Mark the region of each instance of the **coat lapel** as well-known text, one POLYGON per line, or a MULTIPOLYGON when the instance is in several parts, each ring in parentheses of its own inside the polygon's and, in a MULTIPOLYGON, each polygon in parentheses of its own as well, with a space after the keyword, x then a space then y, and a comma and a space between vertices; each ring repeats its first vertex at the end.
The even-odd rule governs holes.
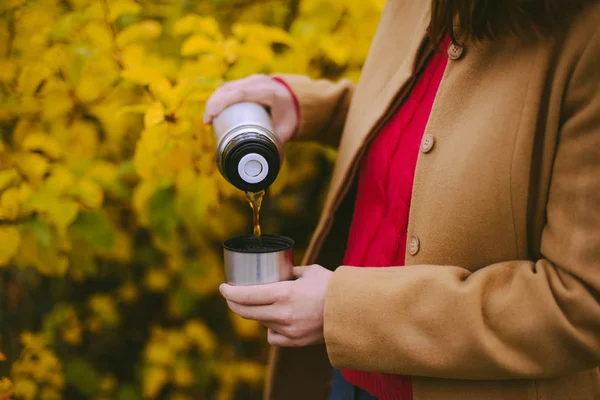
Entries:
POLYGON ((314 262, 314 255, 318 253, 323 234, 328 229, 334 212, 349 187, 369 141, 385 121, 390 109, 398 100, 398 94, 406 94, 414 76, 416 59, 424 40, 430 17, 429 2, 390 0, 386 5, 380 24, 362 73, 365 78, 360 80, 353 97, 339 148, 339 152, 321 217, 306 254, 305 263, 314 262), (410 26, 406 26, 406 20, 415 22, 410 26))

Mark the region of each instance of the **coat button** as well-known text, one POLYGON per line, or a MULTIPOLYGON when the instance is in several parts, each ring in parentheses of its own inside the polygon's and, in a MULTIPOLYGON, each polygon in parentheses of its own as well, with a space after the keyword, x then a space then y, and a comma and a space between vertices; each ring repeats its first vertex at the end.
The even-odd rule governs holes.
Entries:
POLYGON ((408 250, 410 255, 414 256, 419 252, 420 248, 420 241, 418 237, 417 236, 413 236, 410 238, 408 250))
POLYGON ((433 135, 429 134, 425 134, 423 137, 421 144, 421 151, 424 153, 429 153, 432 149, 433 148, 435 143, 435 139, 433 135))
POLYGON ((458 44, 452 43, 448 48, 448 57, 453 60, 458 60, 462 55, 464 51, 464 48, 458 44))

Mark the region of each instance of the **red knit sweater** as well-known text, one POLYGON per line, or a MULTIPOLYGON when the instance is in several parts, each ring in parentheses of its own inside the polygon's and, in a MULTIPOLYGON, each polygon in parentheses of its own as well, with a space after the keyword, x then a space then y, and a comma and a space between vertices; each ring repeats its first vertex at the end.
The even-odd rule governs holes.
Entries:
MULTIPOLYGON (((392 119, 376 137, 363 161, 359 177, 357 196, 344 265, 363 267, 403 266, 405 262, 405 253, 409 212, 416 163, 422 138, 443 73, 447 64, 447 56, 439 51, 432 58, 420 77, 409 96, 392 119)), ((387 374, 348 370, 342 370, 344 377, 351 383, 365 390, 381 400, 412 400, 412 391, 410 377, 387 374)))
MULTIPOLYGON (((440 52, 435 53, 418 79, 412 91, 395 115, 376 137, 362 163, 356 201, 346 254, 344 260, 344 265, 360 267, 373 267, 404 266, 408 221, 415 167, 422 138, 448 59, 445 50, 450 43, 447 39, 440 52)), ((410 377, 388 374, 349 370, 342 370, 344 377, 351 383, 381 400, 412 400, 412 390, 410 377)), ((297 113, 300 112, 299 104, 290 87, 281 78, 274 79, 286 86, 293 95, 297 113)))

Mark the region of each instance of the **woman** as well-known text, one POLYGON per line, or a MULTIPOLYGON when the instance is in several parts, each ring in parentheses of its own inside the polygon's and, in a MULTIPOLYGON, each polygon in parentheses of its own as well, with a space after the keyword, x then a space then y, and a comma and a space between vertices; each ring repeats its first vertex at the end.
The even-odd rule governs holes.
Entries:
POLYGON ((316 140, 340 148, 324 210, 305 259, 307 267, 296 267, 297 280, 258 287, 222 286, 221 292, 234 312, 267 325, 269 341, 274 347, 266 396, 273 399, 323 399, 329 397, 332 367, 336 367, 330 398, 431 399, 539 399, 600 399, 600 82, 600 2, 578 0, 432 1, 388 0, 359 84, 314 81, 302 76, 256 76, 229 83, 215 93, 207 104, 207 123, 231 102, 258 101, 271 109, 275 130, 282 140, 316 140))

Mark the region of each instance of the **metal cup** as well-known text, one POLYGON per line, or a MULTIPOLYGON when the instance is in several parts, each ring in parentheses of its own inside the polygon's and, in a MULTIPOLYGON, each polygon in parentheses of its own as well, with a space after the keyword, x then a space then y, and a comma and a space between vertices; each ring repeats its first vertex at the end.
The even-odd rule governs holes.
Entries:
POLYGON ((229 239, 223 242, 225 271, 226 279, 229 284, 236 285, 256 285, 267 284, 292 279, 293 273, 293 249, 295 242, 290 238, 278 235, 263 235, 260 239, 250 236, 240 236, 229 239))

